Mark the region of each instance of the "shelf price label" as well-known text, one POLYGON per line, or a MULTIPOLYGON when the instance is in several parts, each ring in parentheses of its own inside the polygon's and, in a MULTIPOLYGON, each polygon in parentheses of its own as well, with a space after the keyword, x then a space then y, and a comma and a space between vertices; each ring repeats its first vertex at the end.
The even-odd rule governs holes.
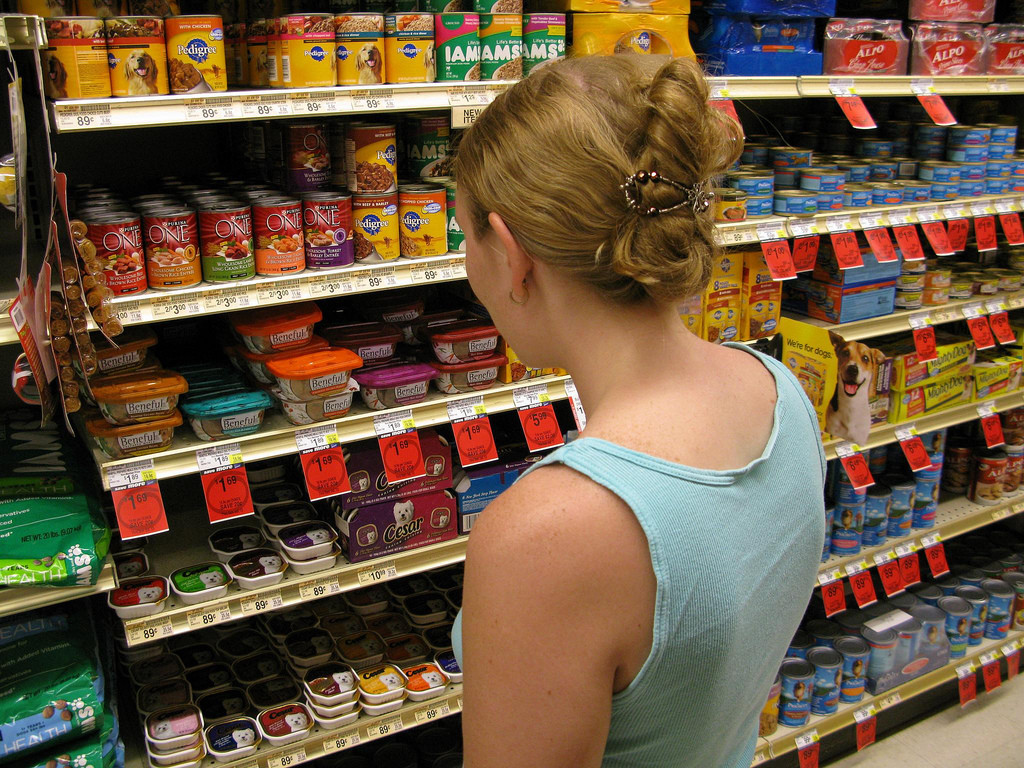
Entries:
POLYGON ((111 111, 109 105, 89 105, 55 104, 55 115, 58 131, 112 127, 111 111))
POLYGON ((874 555, 874 560, 883 588, 887 596, 891 597, 904 591, 904 585, 900 565, 895 552, 890 551, 874 555))
POLYGON ((212 626, 216 624, 230 621, 234 618, 229 604, 225 603, 221 604, 197 609, 188 612, 187 617, 189 628, 194 630, 212 626))
MULTIPOLYGON (((933 251, 938 255, 944 256, 953 254, 954 252, 948 234, 944 225, 941 221, 934 220, 921 223, 921 227, 925 234, 933 251)), ((934 211, 934 207, 930 210, 934 211)))
MULTIPOLYGON (((880 263, 886 263, 896 261, 898 257, 888 232, 884 227, 874 227, 869 229, 865 229, 863 233, 876 259, 880 263)), ((865 217, 861 216, 863 222, 865 217)))
MULTIPOLYGON (((893 232, 902 254, 905 261, 919 261, 925 259, 925 254, 918 235, 915 224, 906 223, 901 225, 893 227, 893 232)), ((890 214, 890 219, 894 218, 896 214, 890 214)), ((905 216, 909 217, 911 215, 908 211, 905 216)))
POLYGON ((862 98, 855 93, 852 80, 831 80, 829 87, 830 91, 850 123, 854 128, 867 130, 877 128, 876 124, 869 112, 862 98))
POLYGON ((326 739, 323 743, 323 750, 325 754, 330 754, 356 746, 361 742, 358 730, 355 730, 326 739))
POLYGON ((417 429, 410 409, 374 415, 373 420, 387 480, 389 484, 425 476, 427 474, 417 429))
POLYGON ((854 711, 854 717, 856 725, 856 734, 857 746, 858 752, 876 741, 876 716, 877 712, 873 704, 854 711))
POLYGON ((912 471, 916 472, 932 468, 932 461, 914 424, 901 427, 894 429, 895 435, 912 471))
POLYGON ((999 660, 999 654, 997 650, 992 652, 980 655, 983 682, 985 687, 986 692, 990 693, 1000 687, 1002 681, 999 660))
POLYGON ((240 446, 237 442, 215 446, 197 451, 196 456, 206 503, 209 520, 212 523, 255 514, 240 446))
POLYGON ((934 87, 930 85, 918 85, 912 84, 912 88, 918 100, 931 119, 936 125, 943 126, 955 125, 957 121, 940 95, 934 92, 934 87))
POLYGON ((995 219, 992 215, 977 215, 974 221, 975 233, 977 245, 979 251, 992 251, 997 249, 997 239, 995 219))
POLYGON ((846 570, 854 597, 860 609, 877 602, 877 597, 871 577, 868 563, 864 562, 847 564, 846 570))
POLYGON ((976 699, 977 687, 977 680, 973 661, 955 668, 958 679, 958 684, 960 703, 961 707, 965 706, 976 699))
POLYGON ((985 315, 985 311, 981 303, 964 305, 961 310, 966 320, 972 336, 979 349, 987 349, 995 346, 995 340, 989 323, 985 315))
POLYGON ((986 442, 988 448, 994 448, 1005 444, 1005 438, 1003 433, 1000 419, 996 410, 995 401, 987 401, 977 407, 977 412, 981 422, 982 429, 986 442))
POLYGON ((907 544, 899 545, 894 549, 899 559, 899 563, 902 580, 904 586, 909 586, 921 582, 920 571, 920 563, 917 551, 917 546, 912 542, 908 542, 907 544))
POLYGON ((864 267, 863 257, 860 247, 857 241, 856 234, 850 231, 830 232, 830 237, 837 264, 843 270, 864 267))
POLYGON ((582 432, 586 428, 587 418, 575 384, 571 378, 564 382, 565 390, 571 407, 578 431, 582 432))
POLYGON ((761 249, 773 280, 780 281, 795 278, 797 274, 792 254, 788 240, 776 237, 776 227, 768 225, 770 231, 768 240, 762 236, 762 228, 767 225, 759 224, 758 231, 761 242, 761 249))
POLYGON ((909 321, 912 328, 916 354, 923 363, 937 359, 936 338, 929 314, 910 315, 909 321))
POLYGON ((280 281, 276 281, 258 287, 257 292, 258 303, 262 304, 269 303, 278 303, 305 299, 309 298, 309 288, 304 280, 295 279, 280 281))
POLYGON ((132 300, 112 305, 118 319, 123 325, 130 325, 142 323, 145 319, 139 300, 132 300))
POLYGON ((250 615, 278 609, 284 607, 284 601, 279 589, 274 591, 241 598, 241 606, 243 615, 250 615))
POLYGON ((289 94, 290 112, 294 115, 307 116, 332 113, 337 111, 334 91, 318 91, 289 94))
POLYGON ((951 249, 955 252, 961 252, 965 250, 969 226, 968 220, 964 218, 950 218, 947 222, 947 233, 951 249))
POLYGON ((988 316, 988 321, 992 332, 998 342, 1005 345, 1012 344, 1016 342, 1016 336, 1010 324, 1007 311, 1003 308, 993 312, 990 307, 990 313, 988 316))
POLYGON ((875 483, 867 463, 859 447, 843 440, 835 446, 836 453, 854 488, 859 491, 869 487, 875 483))
POLYGON ((350 492, 351 488, 344 457, 336 424, 331 423, 298 430, 295 434, 296 445, 299 451, 300 461, 308 494, 311 500, 327 498, 350 492))
POLYGON ((106 473, 121 537, 126 540, 165 532, 169 529, 153 462, 150 458, 106 468, 106 473))
POLYGON ((795 738, 795 742, 798 752, 799 768, 818 768, 819 763, 820 741, 818 734, 816 730, 812 730, 795 738))
POLYGON ((277 755, 268 759, 268 768, 291 768, 306 761, 307 757, 304 746, 293 752, 277 755))
POLYGON ((430 722, 448 716, 451 712, 450 707, 447 701, 444 701, 439 704, 419 710, 415 712, 415 719, 417 723, 430 722))
POLYGON ((337 577, 332 577, 328 576, 301 584, 299 588, 301 600, 313 600, 332 595, 341 593, 342 589, 337 577))
POLYGON ((261 118, 286 116, 290 114, 290 108, 285 95, 258 94, 260 95, 243 95, 236 97, 243 116, 249 118, 261 118))
POLYGON ((254 306, 253 298, 250 293, 248 285, 235 287, 219 289, 202 295, 206 312, 215 312, 245 308, 254 306))
POLYGON ((231 97, 209 97, 211 98, 187 99, 184 103, 187 120, 200 122, 232 119, 236 117, 234 101, 231 97))
POLYGON ((1020 215, 1017 213, 1008 212, 1010 213, 1000 213, 998 217, 1005 236, 1009 245, 1019 245, 1024 244, 1024 230, 1022 227, 1020 215))
POLYGON ((173 636, 175 632, 172 621, 169 617, 161 617, 157 619, 137 624, 126 624, 127 639, 130 646, 146 643, 173 636))
POLYGON ((551 403, 546 384, 537 384, 513 391, 513 399, 530 452, 535 452, 554 448, 564 444, 561 431, 551 403))
POLYGON ((922 544, 924 547, 925 557, 934 578, 938 578, 950 571, 947 563, 943 545, 939 533, 934 533, 922 538, 922 544))
POLYGON ((1017 675, 1019 671, 1020 651, 1019 640, 1016 640, 1001 647, 1001 651, 1007 663, 1007 681, 1011 680, 1017 675))
POLYGON ((333 296, 343 295, 354 291, 354 284, 340 275, 319 275, 311 278, 308 282, 309 292, 312 299, 325 298, 333 296))
POLYGON ((395 734, 403 730, 404 726, 403 721, 401 716, 397 716, 368 725, 366 729, 366 739, 370 740, 395 734))
POLYGON ((797 273, 809 271, 813 270, 815 266, 820 244, 820 236, 817 234, 796 238, 793 243, 792 255, 795 269, 797 273))
POLYGON ((821 590, 826 616, 829 617, 841 612, 846 608, 844 587, 842 581, 842 573, 838 568, 828 572, 819 574, 818 579, 821 586, 821 590))
POLYGON ((770 761, 771 757, 768 748, 761 748, 756 751, 751 766, 755 768, 770 761))
POLYGON ((359 90, 352 92, 351 97, 353 111, 395 110, 394 88, 380 89, 373 89, 359 90))
POLYGON ((362 586, 370 585, 397 578, 398 574, 397 565, 395 561, 391 560, 378 563, 358 571, 357 576, 358 583, 362 586))
POLYGON ((173 296, 160 297, 152 300, 151 305, 154 320, 170 319, 195 315, 203 313, 203 306, 197 293, 190 293, 173 296))
POLYGON ((490 421, 481 394, 471 397, 447 403, 448 417, 453 429, 457 450, 463 467, 475 466, 497 460, 498 455, 490 421))

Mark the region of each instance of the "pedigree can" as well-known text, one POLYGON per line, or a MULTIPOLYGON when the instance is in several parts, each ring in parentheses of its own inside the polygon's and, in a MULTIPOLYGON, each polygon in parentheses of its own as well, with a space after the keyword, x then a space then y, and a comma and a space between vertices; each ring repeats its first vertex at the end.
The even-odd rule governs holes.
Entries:
POLYGON ((435 43, 437 59, 437 81, 459 81, 480 80, 480 64, 479 15, 475 13, 440 13, 435 16, 435 43))
POLYGON ((114 97, 142 96, 169 93, 165 36, 163 19, 156 17, 126 17, 108 18, 105 23, 111 91, 114 97))
POLYGON ((523 55, 522 50, 523 18, 520 14, 497 13, 482 13, 480 16, 481 80, 520 80, 523 75, 523 55))
POLYGON ((103 19, 91 17, 52 17, 44 20, 49 46, 41 52, 44 91, 50 99, 104 98, 112 96, 103 19))
POLYGON ((290 193, 301 193, 319 190, 327 186, 331 177, 331 160, 328 148, 326 124, 317 122, 292 124, 285 126, 286 133, 283 144, 286 154, 285 161, 286 171, 285 186, 290 193))
POLYGON ((354 262, 354 249, 352 223, 352 197, 348 193, 318 192, 303 196, 303 226, 306 266, 310 269, 325 269, 349 265, 354 262))
POLYGON ((252 246, 252 219, 250 206, 230 202, 213 202, 200 207, 198 216, 203 279, 215 283, 234 282, 251 279, 255 276, 255 263, 252 246))
POLYGON ((283 16, 278 21, 281 32, 280 55, 283 87, 330 87, 336 85, 335 58, 335 31, 333 15, 312 14, 283 16))
POLYGON ((202 279, 197 220, 195 212, 189 208, 165 207, 152 209, 142 215, 142 231, 145 248, 147 279, 150 288, 160 290, 190 287, 199 284, 202 279))
POLYGON ((448 252, 447 241, 446 194, 443 186, 423 183, 399 186, 398 196, 399 231, 400 235, 400 252, 403 257, 414 258, 442 255, 448 252))
POLYGON ((400 256, 399 244, 398 203, 397 193, 381 195, 355 195, 352 201, 354 254, 356 262, 368 259, 388 261, 396 259, 400 256))
POLYGON ((529 75, 536 68, 548 62, 564 58, 566 45, 565 41, 566 19, 564 14, 533 13, 523 16, 523 76, 529 75))
POLYGON ((391 83, 413 83, 434 82, 436 78, 436 59, 434 45, 434 19, 431 13, 399 13, 385 15, 385 64, 386 82, 391 83))
POLYGON ((224 32, 221 16, 175 16, 165 20, 171 92, 179 94, 227 90, 227 66, 224 42, 224 32))
POLYGON ((452 159, 449 154, 449 146, 451 131, 449 114, 439 115, 413 116, 406 122, 405 145, 406 170, 410 176, 431 179, 451 176, 452 159))
POLYGON ((394 192, 397 188, 396 161, 397 163, 396 130, 394 125, 361 124, 356 123, 349 125, 345 140, 346 152, 346 170, 349 190, 356 193, 369 193, 380 194, 394 192))
POLYGON ((246 33, 246 52, 248 71, 248 84, 254 87, 265 87, 269 86, 268 73, 267 32, 267 20, 263 19, 252 20, 247 26, 246 33))
POLYGON ((378 13, 352 13, 335 16, 336 68, 337 85, 360 85, 379 84, 384 82, 385 73, 384 16, 378 13))
POLYGON ((303 242, 303 214, 301 201, 291 198, 263 198, 252 205, 252 219, 256 275, 272 276, 302 272, 306 265, 303 242))
POLYGON ((97 259, 101 262, 107 286, 115 296, 143 292, 147 285, 140 217, 133 213, 113 211, 103 214, 99 214, 86 220, 87 230, 86 237, 95 246, 97 259))

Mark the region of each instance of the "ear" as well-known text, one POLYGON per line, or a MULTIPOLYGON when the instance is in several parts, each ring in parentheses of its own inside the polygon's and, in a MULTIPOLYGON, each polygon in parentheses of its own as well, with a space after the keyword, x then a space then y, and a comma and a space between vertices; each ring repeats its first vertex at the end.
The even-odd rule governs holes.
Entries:
POLYGON ((885 361, 886 357, 885 353, 881 350, 877 349, 872 349, 872 357, 875 363, 880 366, 885 361))
POLYGON ((845 339, 841 336, 833 331, 829 331, 829 337, 831 342, 837 351, 840 347, 846 343, 845 339))
POLYGON ((526 283, 531 279, 533 271, 533 259, 520 245, 499 214, 492 211, 488 215, 488 221, 498 241, 498 246, 494 249, 502 258, 504 262, 504 267, 508 270, 510 287, 515 287, 526 283))

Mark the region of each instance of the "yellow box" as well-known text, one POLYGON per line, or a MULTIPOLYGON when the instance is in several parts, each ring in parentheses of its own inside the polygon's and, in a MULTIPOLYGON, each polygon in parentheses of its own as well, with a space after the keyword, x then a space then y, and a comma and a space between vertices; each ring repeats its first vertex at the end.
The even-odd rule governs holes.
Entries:
POLYGON ((954 373, 965 375, 969 374, 975 362, 976 348, 972 340, 959 338, 939 332, 936 341, 936 359, 932 361, 922 362, 917 355, 915 345, 911 339, 902 339, 898 341, 881 343, 877 346, 892 359, 891 386, 897 389, 909 389, 926 381, 954 373))
POLYGON ((679 305, 677 309, 684 324, 689 331, 698 337, 702 337, 703 325, 703 297, 699 295, 689 298, 679 305))
POLYGON ((711 277, 704 293, 720 291, 725 291, 736 288, 740 288, 742 284, 744 271, 745 253, 726 252, 713 262, 711 277))
POLYGON ((997 356, 983 353, 979 353, 978 360, 972 368, 972 375, 974 383, 974 396, 976 400, 983 400, 998 394, 1005 393, 1018 389, 1021 383, 1022 362, 1020 358, 1009 356, 997 356))
POLYGON ((639 13, 581 13, 573 16, 573 39, 572 54, 577 55, 627 53, 670 55, 674 57, 696 58, 689 40, 688 15, 678 15, 639 13))
POLYGON ((929 379, 918 385, 905 389, 892 389, 890 393, 890 407, 888 419, 890 423, 897 423, 946 409, 962 403, 971 402, 973 390, 973 377, 969 374, 952 373, 933 379, 929 379))
POLYGON ((523 363, 517 354, 501 339, 495 353, 507 356, 508 363, 498 369, 498 380, 504 383, 511 383, 548 375, 566 375, 564 369, 554 368, 534 368, 523 363))
POLYGON ((712 342, 734 341, 738 338, 740 325, 742 297, 739 287, 727 290, 709 292, 704 295, 704 304, 702 338, 712 342))

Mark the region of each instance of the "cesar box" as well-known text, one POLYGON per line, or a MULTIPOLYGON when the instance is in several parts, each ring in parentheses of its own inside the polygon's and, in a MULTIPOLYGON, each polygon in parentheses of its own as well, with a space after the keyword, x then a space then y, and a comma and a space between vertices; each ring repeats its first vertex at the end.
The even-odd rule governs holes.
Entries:
POLYGON ((452 539, 457 536, 456 503, 454 495, 447 489, 347 510, 335 502, 330 506, 334 509, 336 525, 341 534, 341 547, 348 560, 353 563, 400 552, 452 539))

